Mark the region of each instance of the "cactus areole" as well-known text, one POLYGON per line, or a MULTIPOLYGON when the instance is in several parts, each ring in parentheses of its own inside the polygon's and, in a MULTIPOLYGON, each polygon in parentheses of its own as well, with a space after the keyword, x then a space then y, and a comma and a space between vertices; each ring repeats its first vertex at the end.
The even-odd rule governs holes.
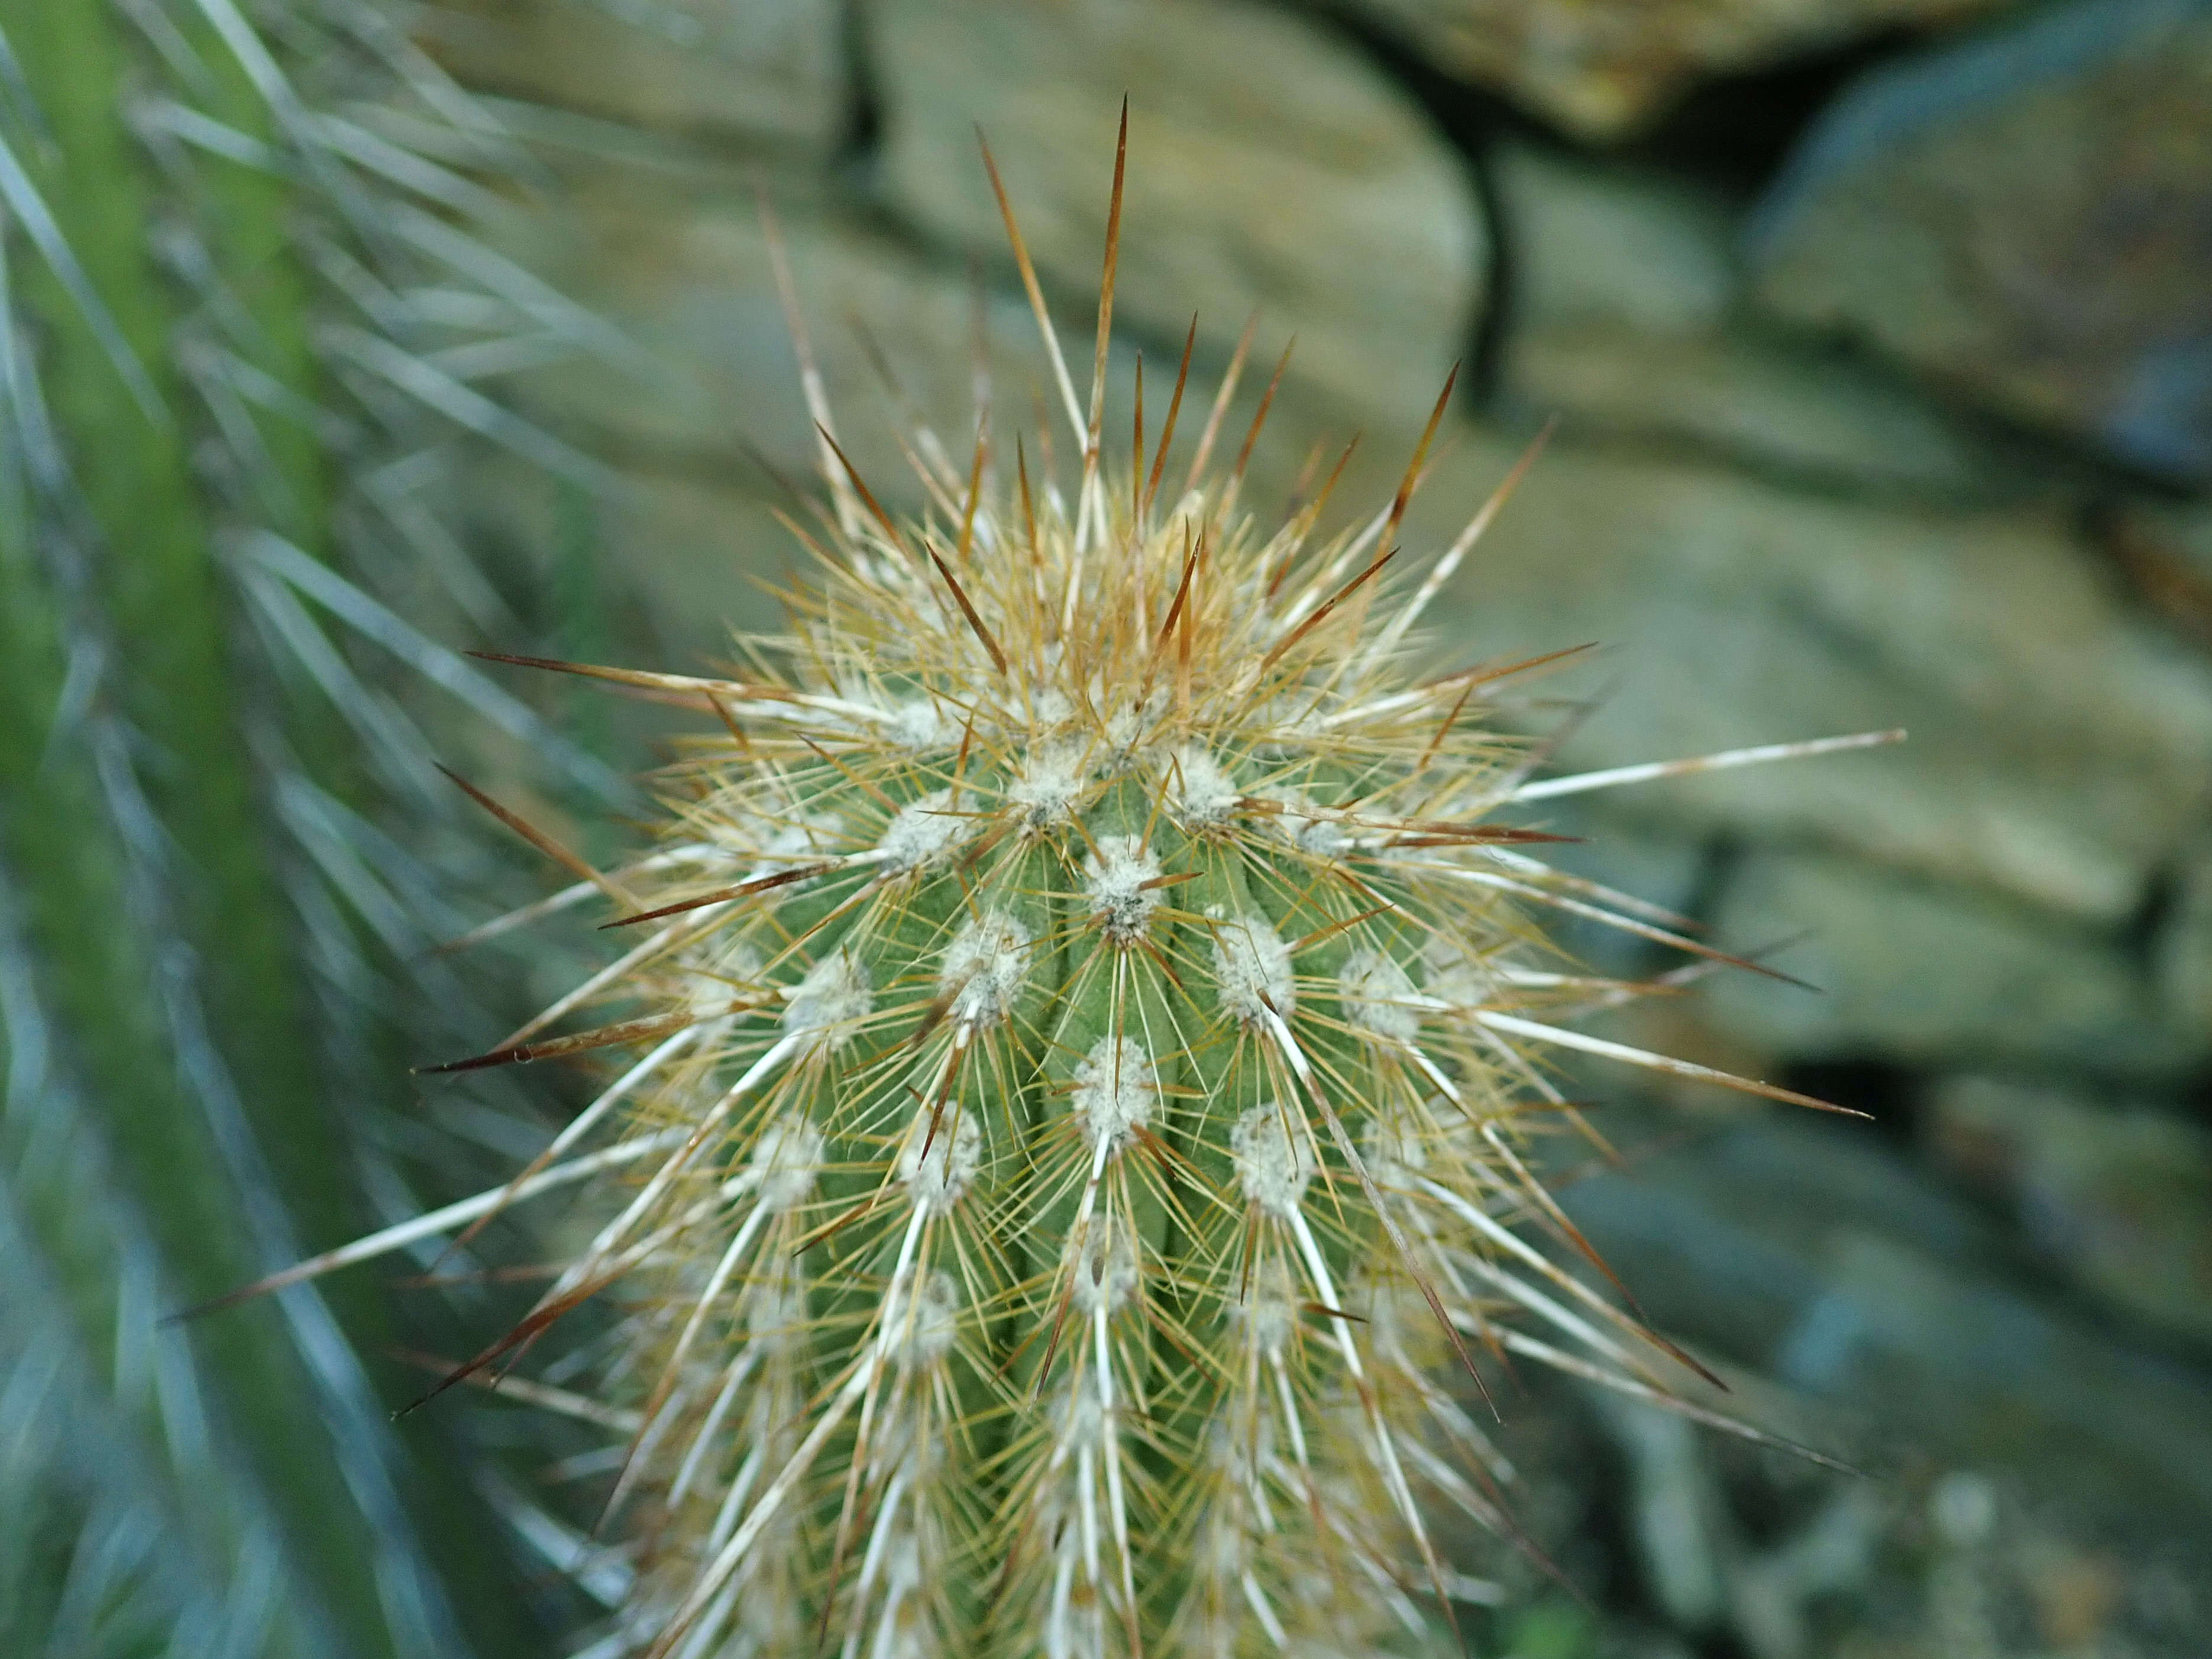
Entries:
MULTIPOLYGON (((1678 1360, 1508 1224, 1551 1210, 1523 1152, 1533 1127, 1561 1108, 1545 1059, 1558 1046, 1693 1075, 1700 1069, 1581 1035, 1558 1021, 1620 989, 1547 956, 1532 916, 1575 909, 1694 950, 1644 907, 1550 872, 1515 807, 1577 781, 1530 782, 1528 751, 1486 720, 1486 689, 1529 663, 1416 678, 1414 623, 1485 521, 1409 577, 1391 556, 1443 401, 1395 499, 1336 536, 1244 512, 1223 429, 1231 388, 1182 421, 1188 347, 1156 443, 1108 454, 1098 388, 1081 408, 1048 325, 1043 334, 1083 464, 1071 505, 1023 447, 979 430, 969 457, 912 443, 928 514, 900 522, 846 463, 799 333, 823 471, 818 580, 743 678, 577 669, 690 700, 720 723, 664 776, 665 840, 597 884, 617 905, 618 960, 480 1064, 628 1043, 629 1066, 514 1185, 429 1219, 444 1226, 571 1180, 596 1182, 608 1218, 519 1328, 469 1369, 502 1365, 555 1316, 599 1291, 621 1298, 627 1345, 599 1407, 631 1431, 611 1534, 632 1540, 630 1589, 604 1650, 653 1656, 1294 1656, 1418 1650, 1437 1639, 1464 1581, 1433 1541, 1443 1507, 1504 1525, 1477 1373, 1512 1352, 1655 1392, 1678 1360), (605 1019, 572 1036, 541 1035, 594 1003, 605 1019)), ((1118 160, 1097 364, 1103 382, 1121 179, 1118 160)))

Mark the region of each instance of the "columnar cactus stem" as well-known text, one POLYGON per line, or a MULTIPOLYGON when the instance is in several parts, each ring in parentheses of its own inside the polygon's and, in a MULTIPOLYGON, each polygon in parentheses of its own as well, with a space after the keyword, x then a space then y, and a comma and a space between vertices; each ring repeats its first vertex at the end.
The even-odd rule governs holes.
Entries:
POLYGON ((646 939, 554 1011, 606 1000, 621 1017, 573 1038, 536 1039, 544 1021, 466 1066, 615 1044, 654 1044, 559 1139, 550 1159, 613 1125, 612 1147, 533 1174, 629 1168, 621 1202, 523 1322, 455 1377, 501 1362, 583 1297, 619 1283, 627 1316, 617 1377, 638 1425, 617 1492, 642 1546, 615 1646, 666 1659, 837 1651, 845 1656, 1361 1654, 1427 1641, 1449 1580, 1427 1518, 1439 1503, 1496 1524, 1495 1455, 1448 1381, 1473 1354, 1514 1351, 1662 1390, 1671 1359, 1634 1322, 1514 1235, 1509 1218, 1553 1209, 1524 1155, 1532 1122, 1558 1105, 1543 1056, 1554 1045, 1717 1078, 1565 1029, 1569 1011, 1619 989, 1548 959, 1530 916, 1556 906, 1698 950, 1632 902, 1547 872, 1512 809, 1533 794, 1526 748, 1492 725, 1485 696, 1528 663, 1413 679, 1414 623, 1439 582, 1395 587, 1389 566, 1427 439, 1395 497, 1358 528, 1321 540, 1313 512, 1274 526, 1239 506, 1237 470, 1160 495, 1163 459, 1104 457, 1098 395, 1085 414, 1054 362, 1085 461, 1073 507, 977 439, 965 469, 913 445, 930 513, 896 521, 847 465, 810 374, 830 504, 812 541, 825 574, 744 678, 579 670, 690 700, 726 724, 665 775, 664 844, 603 883, 646 939))

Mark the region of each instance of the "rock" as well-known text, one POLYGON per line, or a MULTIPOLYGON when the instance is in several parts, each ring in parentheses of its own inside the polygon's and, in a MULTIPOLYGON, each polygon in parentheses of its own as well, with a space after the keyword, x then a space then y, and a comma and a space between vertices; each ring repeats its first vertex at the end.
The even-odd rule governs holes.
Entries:
MULTIPOLYGON (((641 191, 630 175, 602 170, 575 179, 560 220, 541 222, 537 245, 514 250, 617 328, 638 349, 632 361, 572 358, 527 379, 526 401, 549 420, 635 465, 748 489, 775 486, 751 456, 804 484, 817 477, 816 447, 762 219, 754 201, 719 189, 641 191)), ((973 438, 974 335, 979 305, 998 392, 1019 411, 1005 422, 1029 426, 1039 357, 1034 319, 1018 295, 978 289, 879 229, 800 201, 777 209, 801 306, 842 444, 886 503, 921 501, 896 437, 914 416, 925 420, 963 469, 973 438)), ((1129 358, 1124 349, 1109 366, 1118 408, 1127 407, 1129 358)), ((1087 380, 1091 339, 1064 331, 1063 350, 1081 350, 1087 380)), ((1053 434, 1065 471, 1071 439, 1063 421, 1053 434)))
MULTIPOLYGON (((1805 1659, 1810 1650, 1808 1609, 1814 1601, 1866 1589, 1892 1505, 1871 1482, 1833 1479, 1825 1501, 1765 1547, 1754 1547, 1724 1490, 1709 1435, 1675 1412, 1592 1387, 1587 1392, 1628 1468, 1635 1542, 1644 1577, 1675 1630, 1705 1635, 1725 1624, 1753 1659, 1805 1659)), ((1741 1419, 1747 1413, 1740 1395, 1721 1408, 1741 1419)), ((1771 1508, 1778 1494, 1769 1488, 1762 1496, 1771 1508)))
POLYGON ((885 111, 884 185, 891 208, 929 234, 1001 267, 1009 264, 1002 222, 977 155, 976 126, 988 135, 1037 267, 1073 317, 1090 317, 1099 277, 1118 104, 1130 96, 1131 137, 1115 314, 1124 331, 1148 336, 1157 381, 1164 387, 1194 308, 1206 339, 1230 339, 1255 304, 1273 331, 1297 334, 1293 373, 1364 412, 1424 416, 1462 349, 1480 300, 1482 234, 1470 184, 1449 148, 1398 88, 1316 24, 1248 0, 884 0, 870 8, 872 57, 885 111))
MULTIPOLYGON (((1891 749, 1649 783, 1607 795, 1603 805, 1663 827, 1838 848, 1931 879, 1983 889, 2089 925, 2115 928, 2141 908, 2156 872, 2193 837, 2212 791, 2212 668, 2142 616, 2106 568, 2076 544, 2070 525, 2042 512, 1909 510, 1828 501, 1709 466, 1621 459, 1553 444, 1450 589, 1437 619, 1462 657, 1533 653, 1595 641, 1609 648, 1601 668, 1540 683, 1540 695, 1609 684, 1616 692, 1565 743, 1559 769, 1600 768, 1790 738, 1904 726, 1911 740, 1891 749)), ((1451 519, 1504 471, 1511 452, 1467 444, 1421 501, 1406 542, 1411 560, 1449 535, 1451 519)))
POLYGON ((1699 1455, 1696 1430, 1686 1419, 1648 1403, 1593 1387, 1590 1401, 1629 1467, 1634 1502, 1631 1513, 1638 1557, 1656 1600, 1674 1627, 1703 1632, 1718 1624, 1725 1604, 1729 1547, 1728 1522, 1716 1484, 1699 1455))
POLYGON ((1929 1100, 1926 1133, 1937 1159, 2001 1200, 2014 1215, 2030 1245, 2092 1296, 2156 1329, 2202 1342, 2212 1340, 2212 1133, 2147 1106, 2112 1106, 2051 1089, 1986 1077, 1960 1077, 1943 1084, 1929 1100))
POLYGON ((2167 501, 2151 501, 2139 497, 2124 503, 2124 516, 2139 526, 2142 533, 2161 541, 2168 556, 2189 571, 2197 581, 2212 586, 2212 504, 2200 499, 2184 503, 2167 501))
POLYGON ((1584 434, 1630 441, 1646 451, 1671 447, 1722 458, 1820 493, 1882 494, 1967 502, 2027 495, 2050 481, 2028 472, 2008 472, 1987 464, 1991 447, 1979 442, 1911 387, 1867 365, 1734 331, 1697 340, 1654 340, 1601 327, 1551 331, 1515 343, 1510 389, 1529 413, 1560 413, 1584 434))
POLYGON ((1761 300, 1779 316, 1865 341, 1965 395, 2029 422, 2090 439, 2124 462, 2181 480, 2212 480, 2212 9, 2195 0, 2074 0, 1978 39, 1875 70, 1844 94, 1808 134, 1761 209, 1748 242, 1761 300))
MULTIPOLYGON (((547 488, 542 476, 520 463, 488 458, 472 466, 471 515, 477 533, 510 550, 538 592, 554 591, 562 581, 561 559, 581 543, 599 570, 604 606, 597 622, 624 660, 669 665, 672 672, 701 672, 709 661, 727 659, 732 630, 772 631, 783 624, 781 606, 761 586, 791 574, 805 554, 792 533, 774 517, 776 507, 788 507, 768 478, 734 469, 727 482, 635 465, 586 509, 589 518, 579 526, 575 495, 547 488)), ((665 723, 656 718, 634 730, 651 732, 665 723)), ((617 700, 618 708, 650 709, 617 700)))
MULTIPOLYGON (((1585 1585, 1635 1577, 1646 1618, 1672 1602, 1684 1652, 1711 1650, 1710 1603, 1668 1595, 1661 1558, 1702 1549, 1730 1586, 1728 1649, 1764 1659, 1987 1659, 2001 1654, 2107 1654, 2186 1659, 2202 1649, 2202 1611, 2212 1589, 2211 1377, 2135 1351, 2100 1323, 2063 1310, 2021 1273, 2000 1231, 1863 1127, 1783 1113, 1698 1138, 1567 1188, 1565 1204, 1656 1322, 1725 1381, 1725 1392, 1676 1370, 1671 1381, 1697 1405, 1843 1459, 1862 1474, 1844 1474, 1726 1435, 1632 1418, 1526 1366, 1504 1395, 1504 1442, 1528 1490, 1583 1522, 1573 1537, 1607 1539, 1612 1556, 1571 1576, 1585 1585)), ((1666 1650, 1609 1620, 1602 1655, 1655 1656, 1666 1650)), ((1666 1133, 1657 1115, 1613 1128, 1625 1137, 1666 1133)))
MULTIPOLYGON (((804 553, 769 510, 795 507, 779 478, 811 498, 820 495, 819 459, 758 207, 714 177, 653 174, 592 167, 567 179, 562 214, 543 217, 503 250, 543 274, 621 332, 631 353, 572 356, 523 376, 516 391, 530 415, 617 465, 624 479, 605 514, 610 562, 630 580, 669 651, 688 660, 726 647, 728 626, 775 625, 776 608, 751 582, 775 577, 804 553)), ((919 510, 925 502, 898 436, 914 417, 927 422, 957 471, 965 471, 974 435, 975 326, 980 309, 996 397, 1007 403, 996 429, 1010 465, 1013 427, 1025 430, 1031 474, 1046 489, 1048 456, 1029 426, 1042 374, 1035 321, 1020 295, 977 288, 877 228, 799 200, 777 210, 803 311, 842 446, 880 499, 893 511, 919 510)), ((1126 344, 1109 360, 1109 395, 1117 411, 1129 408, 1133 363, 1126 344)), ((1063 421, 1049 436, 1062 488, 1070 489, 1079 453, 1063 421)), ((1062 349, 1088 369, 1091 338, 1066 330, 1062 349)), ((514 533, 526 546, 542 530, 523 526, 514 533)))
POLYGON ((1655 337, 1697 337, 1721 328, 1736 299, 1733 210, 1717 193, 1656 170, 1596 161, 1552 147, 1516 138, 1498 140, 1490 151, 1515 264, 1514 320, 1517 328, 1540 331, 1603 322, 1655 337))
POLYGON ((1586 142, 1619 139, 1649 124, 1688 88, 1711 76, 1750 71, 1898 29, 1938 30, 2002 8, 2011 0, 1350 0, 1350 10, 1392 33, 1449 73, 1500 89, 1586 142))
POLYGON ((1718 198, 1676 179, 1632 167, 1586 161, 1521 142, 1501 142, 1492 156, 1516 275, 1504 392, 1531 419, 1561 413, 1576 433, 1704 451, 1826 489, 1881 490, 1966 501, 2021 495, 2042 484, 2045 474, 2012 465, 2005 448, 1937 404, 1899 374, 1747 322, 1736 304, 1733 216, 1718 198))
POLYGON ((1988 1473, 2057 1519, 2171 1564, 2177 1543, 2195 1583, 2212 1576, 2212 1386, 2202 1374, 2152 1358, 2038 1298, 2008 1267, 2004 1242, 1955 1198, 1940 1191, 1863 1127, 1771 1115, 1637 1160, 1633 1169, 1581 1180, 1561 1193, 1563 1204, 1662 1331, 1765 1374, 1845 1421, 1862 1418, 1855 1462, 1880 1474, 1926 1459, 1988 1473))
POLYGON ((1743 860, 1714 919, 1719 938, 1743 947, 1808 933, 1806 941, 1774 958, 1776 965, 1820 988, 1817 994, 1752 974, 1733 973, 1714 981, 1705 1000, 1716 1023, 1771 1049, 1802 1058, 1850 1059, 1872 1054, 1919 1066, 1969 1063, 2069 1070, 2118 1078, 2172 1078, 2205 1055, 2209 1033, 2181 1031, 2162 1022, 2153 990, 2116 940, 2012 905, 1899 879, 1841 860, 1812 854, 1754 853, 1743 860))
POLYGON ((781 149, 824 155, 839 142, 850 118, 851 95, 839 0, 627 0, 627 3, 593 3, 593 0, 447 0, 425 28, 428 46, 449 71, 471 88, 722 147, 781 149))

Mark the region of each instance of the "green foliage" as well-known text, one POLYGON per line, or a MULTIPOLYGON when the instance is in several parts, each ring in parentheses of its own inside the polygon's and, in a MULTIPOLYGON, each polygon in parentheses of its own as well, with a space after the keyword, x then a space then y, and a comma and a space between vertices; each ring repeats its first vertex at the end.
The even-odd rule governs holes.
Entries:
MULTIPOLYGON (((393 1380, 366 1368, 338 1330, 374 1348, 388 1316, 366 1286, 328 1301, 312 1289, 181 1326, 161 1320, 372 1221, 364 1176, 390 1198, 410 1183, 392 1146, 406 1054, 388 1011, 408 1001, 467 1029, 471 1004, 422 952, 440 900, 409 839, 459 841, 416 722, 447 713, 400 686, 395 657, 517 736, 541 736, 532 715, 428 639, 422 624, 504 623, 489 589, 434 533, 440 476, 456 419, 555 461, 564 457, 465 382, 468 342, 580 324, 451 222, 485 192, 372 129, 381 106, 495 163, 489 132, 456 129, 457 100, 373 4, 296 4, 252 20, 228 0, 0 0, 0 1026, 8 1085, 0 1130, 0 1228, 11 1264, 0 1297, 0 1644, 9 1654, 130 1655, 173 1632, 204 1653, 436 1654, 515 1629, 503 1552, 434 1427, 403 1437, 385 1419, 393 1380), (441 323, 439 292, 472 296, 479 324, 441 323)), ((555 744, 604 793, 607 775, 555 744)))

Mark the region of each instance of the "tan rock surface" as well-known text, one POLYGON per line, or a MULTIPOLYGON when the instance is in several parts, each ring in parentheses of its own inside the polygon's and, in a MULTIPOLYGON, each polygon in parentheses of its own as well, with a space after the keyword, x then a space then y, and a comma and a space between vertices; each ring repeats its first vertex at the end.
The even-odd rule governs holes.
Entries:
POLYGON ((2014 1212, 2029 1243, 2093 1296, 2154 1328, 2197 1340, 2212 1342, 2212 1133, 2173 1115, 1989 1077, 1954 1078, 1935 1092, 1928 1116, 1928 1138, 1937 1159, 2014 1212))
MULTIPOLYGON (((777 480, 819 496, 818 455, 758 208, 709 178, 693 182, 591 168, 571 180, 567 212, 537 222, 535 237, 512 249, 620 330, 634 355, 572 356, 528 374, 519 388, 532 414, 617 464, 623 477, 606 514, 611 559, 635 588, 672 652, 718 650, 730 626, 775 626, 775 611, 748 580, 775 574, 805 555, 770 508, 809 515, 777 480)), ((894 511, 918 510, 925 504, 898 436, 917 417, 964 470, 974 437, 975 332, 979 307, 1006 465, 1017 427, 1028 433, 1028 460, 1041 489, 1053 462, 1065 481, 1079 452, 1063 423, 1040 446, 1030 427, 1038 410, 1059 421, 1030 310, 1018 295, 983 289, 868 226, 799 201, 785 204, 779 222, 840 441, 872 489, 894 511)), ((1113 407, 1128 408, 1133 360, 1125 346, 1109 362, 1113 407)), ((1090 341, 1068 330, 1062 346, 1088 386, 1090 341)))
POLYGON ((2048 482, 1976 426, 1943 407, 1899 373, 1803 340, 1742 313, 1734 258, 1735 215, 1717 196, 1649 169, 1591 161, 1510 140, 1498 146, 1492 159, 1514 259, 1512 327, 1504 354, 1503 390, 1511 404, 1534 419, 1561 415, 1571 434, 1707 453, 1837 493, 1911 495, 1962 500, 2020 496, 2048 482))
POLYGON ((849 117, 850 94, 836 0, 447 0, 422 25, 425 42, 452 74, 471 88, 672 135, 723 144, 826 152, 836 143, 849 117))
POLYGON ((1717 936, 1746 949, 1808 933, 1775 964, 1821 988, 1817 994, 1744 972, 1715 979, 1706 998, 1717 1024, 1774 1051, 1802 1057, 1849 1060, 1875 1054, 1909 1065, 1973 1063, 1996 1067, 2051 1068, 2121 1078, 2172 1080, 2203 1058, 2212 1037, 2164 1024, 2154 994, 2118 940, 1995 901, 1897 878, 1845 860, 1811 854, 1753 854, 1736 873, 1715 921, 1717 936))
POLYGON ((977 156, 976 126, 988 136, 1036 263, 1073 318, 1087 314, 1099 277, 1117 106, 1131 96, 1131 146, 1116 315, 1164 348, 1179 347, 1194 307, 1207 337, 1230 340, 1255 304, 1275 332, 1296 331, 1300 373, 1349 404, 1389 417, 1428 406, 1463 347, 1479 300, 1481 237, 1471 188, 1459 162, 1404 94, 1315 23, 1246 0, 884 0, 870 8, 872 62, 885 106, 884 184, 893 209, 933 236, 1000 266, 1008 264, 1002 224, 977 156))
POLYGON ((2212 478, 2212 16, 2159 0, 2052 7, 2003 32, 1877 70, 1845 94, 1814 129, 1761 213, 1752 243, 1759 296, 1778 314, 1874 345, 1929 380, 2038 425, 2087 440, 2130 463, 2186 482, 2212 478))
MULTIPOLYGON (((753 454, 804 484, 815 477, 816 450, 763 222, 753 201, 714 187, 688 197, 678 190, 641 191, 635 179, 608 171, 578 182, 567 216, 532 255, 640 349, 635 362, 575 358, 532 377, 526 391, 533 406, 640 468, 774 490, 753 454)), ((978 295, 963 278, 863 224, 794 202, 780 216, 793 271, 842 442, 886 501, 908 498, 907 466, 896 441, 902 403, 933 422, 944 444, 965 458, 972 438, 972 335, 978 295), (879 346, 896 391, 871 362, 869 341, 879 346)), ((1038 380, 1034 322, 1018 299, 993 290, 981 298, 993 357, 1009 374, 997 387, 1027 415, 1038 380)))
POLYGON ((1617 138, 1647 123, 1689 87, 1712 76, 1749 70, 1898 27, 1940 28, 2000 9, 2012 0, 1353 0, 1353 9, 1399 34, 1447 70, 1505 91, 1587 140, 1617 138))
MULTIPOLYGON (((2180 641, 2148 623, 2108 568, 2078 544, 2063 517, 2030 512, 1902 510, 1828 501, 1715 468, 1578 453, 1561 445, 1545 457, 1451 591, 1450 622, 1469 654, 1540 650, 1600 640, 1614 696, 1567 744, 1563 764, 1601 766, 1832 732, 1904 726, 1912 735, 1900 748, 1647 784, 1608 801, 1647 820, 1839 848, 1933 880, 1980 888, 2104 927, 2133 915, 2160 867, 2191 838, 2212 790, 2212 671, 2180 641)), ((1467 454, 1452 487, 1469 491, 1504 467, 1496 451, 1467 454)))

